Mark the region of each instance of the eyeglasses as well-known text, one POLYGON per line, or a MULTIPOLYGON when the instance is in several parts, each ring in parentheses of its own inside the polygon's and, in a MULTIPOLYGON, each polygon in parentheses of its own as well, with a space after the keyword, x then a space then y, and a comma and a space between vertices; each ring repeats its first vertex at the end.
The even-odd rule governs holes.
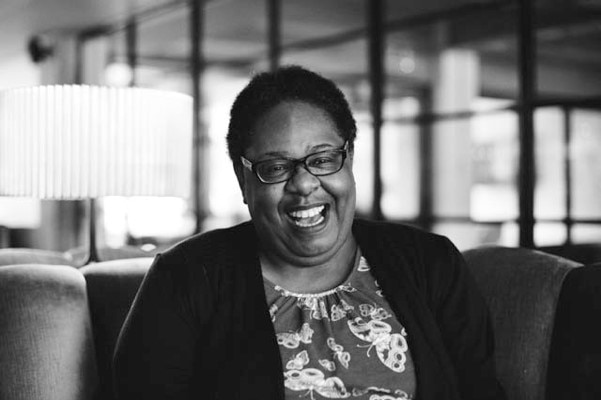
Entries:
POLYGON ((333 174, 341 170, 348 152, 348 140, 341 148, 313 153, 301 159, 283 158, 278 158, 255 162, 254 163, 242 156, 240 158, 243 166, 253 172, 261 182, 268 184, 273 184, 283 182, 288 180, 293 176, 297 166, 302 164, 306 170, 315 176, 323 176, 333 174))

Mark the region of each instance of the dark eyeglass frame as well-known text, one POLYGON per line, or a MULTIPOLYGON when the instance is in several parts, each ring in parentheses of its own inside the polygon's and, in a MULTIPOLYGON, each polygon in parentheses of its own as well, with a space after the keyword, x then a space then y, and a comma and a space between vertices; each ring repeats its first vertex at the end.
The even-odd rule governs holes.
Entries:
POLYGON ((260 161, 256 162, 252 162, 243 156, 239 156, 243 166, 255 174, 259 181, 265 184, 274 184, 288 181, 293 176, 297 166, 302 164, 306 171, 315 176, 325 176, 334 174, 340 171, 344 165, 348 152, 348 141, 347 141, 339 148, 329 150, 325 150, 309 154, 302 158, 298 159, 283 157, 260 161), (272 162, 275 160, 285 160, 293 163, 292 174, 286 178, 274 181, 265 180, 258 172, 258 166, 267 162, 272 162), (324 173, 315 173, 311 172, 310 167, 306 164, 307 159, 311 158, 317 155, 328 153, 334 153, 342 153, 342 161, 339 168, 337 170, 324 173))

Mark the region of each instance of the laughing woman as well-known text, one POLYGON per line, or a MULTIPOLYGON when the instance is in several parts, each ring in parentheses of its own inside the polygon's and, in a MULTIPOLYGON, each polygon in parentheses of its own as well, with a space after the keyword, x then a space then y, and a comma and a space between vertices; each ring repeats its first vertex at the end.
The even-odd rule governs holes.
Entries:
POLYGON ((505 398, 495 375, 492 334, 484 302, 467 271, 459 252, 446 238, 398 224, 355 219, 355 183, 352 169, 356 126, 347 101, 333 82, 295 65, 255 76, 232 105, 227 141, 233 167, 252 220, 237 226, 192 237, 156 258, 141 287, 121 333, 115 356, 116 389, 119 399, 250 399, 275 400, 348 398, 372 400, 496 400, 505 398))

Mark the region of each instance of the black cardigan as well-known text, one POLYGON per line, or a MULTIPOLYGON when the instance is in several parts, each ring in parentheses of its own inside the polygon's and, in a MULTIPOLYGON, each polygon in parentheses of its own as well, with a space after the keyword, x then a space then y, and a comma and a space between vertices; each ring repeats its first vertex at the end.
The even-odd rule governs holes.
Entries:
MULTIPOLYGON (((275 334, 266 304, 254 226, 248 222, 235 227, 214 231, 192 237, 156 258, 144 280, 125 323, 118 342, 114 362, 116 392, 120 399, 284 399, 283 370, 275 334)), ((402 225, 356 220, 353 226, 353 233, 392 309, 408 333, 408 341, 416 369, 418 400, 504 400, 504 394, 496 379, 493 356, 493 336, 485 304, 465 266, 461 255, 447 238, 402 225)))

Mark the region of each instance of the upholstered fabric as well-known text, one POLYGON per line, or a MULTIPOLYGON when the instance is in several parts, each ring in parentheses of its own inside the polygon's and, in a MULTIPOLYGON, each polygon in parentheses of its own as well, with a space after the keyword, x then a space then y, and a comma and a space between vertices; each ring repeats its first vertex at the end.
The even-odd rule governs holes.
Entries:
POLYGON ((98 399, 108 400, 113 398, 111 372, 111 365, 112 355, 119 332, 143 278, 152 262, 152 258, 135 258, 102 262, 88 265, 80 269, 86 280, 93 328, 101 387, 98 399))
POLYGON ((55 265, 29 265, 7 266, 0 268, 0 400, 90 400, 97 386, 97 378, 91 326, 86 296, 86 288, 84 278, 78 270, 71 267, 55 265))
MULTIPOLYGON (((114 248, 110 247, 101 247, 97 249, 98 257, 101 262, 108 261, 126 259, 136 258, 153 257, 157 250, 150 251, 146 251, 139 247, 133 246, 123 246, 114 248)), ((70 249, 64 253, 66 257, 72 260, 74 265, 81 266, 86 262, 89 252, 88 246, 84 246, 70 249)))
POLYGON ((465 251, 464 256, 479 286, 489 305, 495 333, 497 370, 499 379, 506 390, 508 399, 517 400, 543 400, 545 396, 547 365, 556 309, 563 282, 567 274, 581 264, 548 254, 526 249, 495 247, 489 247, 465 251))
POLYGON ((73 260, 71 256, 63 252, 24 248, 5 248, 0 250, 0 266, 23 264, 41 264, 64 265, 73 265, 73 260))
POLYGON ((559 246, 549 246, 538 248, 542 251, 585 264, 589 264, 601 262, 601 243, 583 243, 579 244, 574 244, 559 246))
POLYGON ((573 270, 565 279, 557 311, 555 328, 549 365, 548 386, 548 400, 596 400, 601 399, 601 263, 573 270))

